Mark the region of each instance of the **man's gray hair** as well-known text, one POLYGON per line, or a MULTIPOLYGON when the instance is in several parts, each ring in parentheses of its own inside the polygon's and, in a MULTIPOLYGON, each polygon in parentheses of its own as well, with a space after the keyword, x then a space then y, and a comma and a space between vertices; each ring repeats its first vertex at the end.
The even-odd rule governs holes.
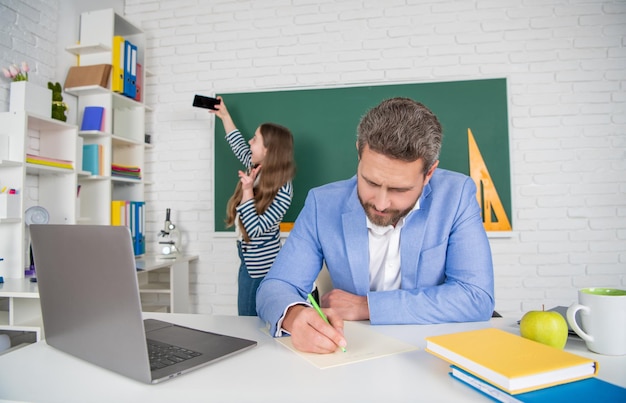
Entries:
POLYGON ((373 151, 394 159, 412 162, 422 158, 424 162, 425 174, 439 158, 442 141, 442 129, 437 117, 424 105, 411 99, 398 97, 385 100, 377 106, 369 110, 362 118, 358 126, 357 133, 358 154, 360 158, 366 144, 373 151))

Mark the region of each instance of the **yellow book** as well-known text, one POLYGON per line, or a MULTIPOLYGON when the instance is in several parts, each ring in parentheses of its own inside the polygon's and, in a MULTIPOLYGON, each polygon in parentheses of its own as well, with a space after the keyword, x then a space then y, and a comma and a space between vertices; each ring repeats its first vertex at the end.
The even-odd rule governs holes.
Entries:
POLYGON ((124 47, 125 41, 124 37, 120 36, 113 36, 112 55, 112 61, 111 84, 111 90, 115 92, 123 92, 124 76, 124 47))
POLYGON ((457 366, 511 394, 516 394, 544 388, 595 376, 598 370, 598 363, 593 360, 533 341, 499 329, 487 328, 483 329, 426 337, 426 351, 457 366))

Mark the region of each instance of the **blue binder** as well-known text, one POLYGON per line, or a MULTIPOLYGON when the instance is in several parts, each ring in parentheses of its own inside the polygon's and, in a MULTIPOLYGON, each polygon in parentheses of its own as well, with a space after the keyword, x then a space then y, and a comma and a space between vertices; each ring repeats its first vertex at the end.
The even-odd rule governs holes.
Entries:
POLYGON ((145 219, 144 212, 145 202, 141 201, 131 201, 131 233, 133 236, 133 245, 135 256, 141 255, 145 254, 145 232, 144 234, 145 219))
POLYGON ((134 99, 136 95, 136 86, 137 64, 137 46, 133 44, 127 40, 125 40, 124 57, 124 89, 123 94, 126 96, 134 99))

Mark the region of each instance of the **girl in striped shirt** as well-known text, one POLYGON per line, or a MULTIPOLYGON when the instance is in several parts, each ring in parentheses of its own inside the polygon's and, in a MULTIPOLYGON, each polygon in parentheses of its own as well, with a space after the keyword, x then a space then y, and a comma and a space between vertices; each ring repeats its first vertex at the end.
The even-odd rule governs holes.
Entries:
POLYGON ((293 155, 293 137, 288 128, 272 123, 263 123, 257 129, 253 137, 246 143, 242 135, 236 127, 222 98, 218 97, 221 102, 211 112, 221 119, 226 134, 226 138, 234 154, 247 169, 238 171, 239 181, 227 205, 227 215, 226 222, 228 226, 235 226, 238 236, 237 244, 241 263, 238 276, 238 312, 240 316, 256 316, 256 289, 269 270, 281 247, 279 225, 290 205, 293 195, 292 180, 295 174, 295 165, 293 155))

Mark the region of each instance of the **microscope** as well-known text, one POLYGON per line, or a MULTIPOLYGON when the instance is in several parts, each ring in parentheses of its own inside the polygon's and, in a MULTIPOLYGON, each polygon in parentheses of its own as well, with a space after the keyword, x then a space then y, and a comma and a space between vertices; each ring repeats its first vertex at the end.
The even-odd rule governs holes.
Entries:
POLYGON ((170 208, 166 208, 166 216, 163 228, 158 235, 158 247, 159 257, 164 258, 169 258, 173 259, 177 258, 180 252, 180 234, 175 225, 171 222, 170 215, 170 208))

